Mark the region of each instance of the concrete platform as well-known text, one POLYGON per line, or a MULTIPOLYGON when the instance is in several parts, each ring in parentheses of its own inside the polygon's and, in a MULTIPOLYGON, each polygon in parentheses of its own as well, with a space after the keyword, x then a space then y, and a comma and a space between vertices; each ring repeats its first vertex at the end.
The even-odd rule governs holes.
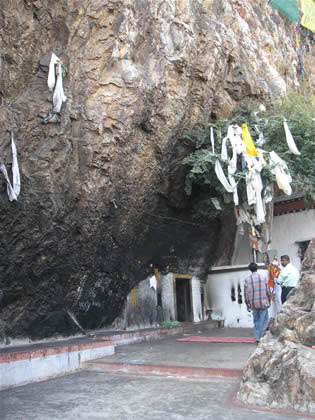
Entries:
POLYGON ((73 372, 81 369, 83 362, 104 356, 113 354, 115 350, 115 345, 111 341, 95 340, 91 339, 75 343, 62 342, 39 347, 35 345, 21 349, 16 348, 13 350, 6 349, 0 353, 0 390, 39 381, 73 372))
MULTIPOLYGON (((170 337, 166 337, 154 342, 135 343, 131 345, 121 345, 115 349, 115 354, 84 363, 83 368, 99 372, 142 375, 194 378, 203 379, 210 379, 214 377, 228 378, 238 380, 249 356, 256 347, 256 343, 219 343, 185 342, 176 340, 190 335, 188 332, 170 337)), ((249 329, 216 329, 210 328, 205 324, 201 324, 195 331, 191 331, 191 335, 220 337, 235 336, 250 337, 253 332, 249 329)))
POLYGON ((195 325, 191 323, 184 323, 177 327, 159 328, 155 328, 133 331, 124 331, 112 330, 98 331, 90 335, 79 336, 67 339, 57 340, 27 344, 8 346, 0 348, 0 390, 35 382, 71 373, 78 370, 82 369, 84 362, 111 355, 115 353, 115 347, 125 344, 156 340, 165 337, 172 336, 178 334, 183 334, 188 331, 194 331, 198 326, 205 328, 214 329, 216 324, 211 321, 195 325))
MULTIPOLYGON (((0 392, 0 404, 1 420, 43 420, 73 419, 144 420, 280 420, 297 419, 304 420, 315 417, 311 415, 241 405, 236 399, 241 373, 249 355, 256 349, 256 344, 240 343, 212 343, 178 342, 176 338, 186 336, 186 332, 156 340, 146 340, 141 342, 117 346, 113 355, 100 358, 96 361, 83 363, 83 369, 89 366, 92 370, 82 370, 78 372, 38 383, 18 387, 0 392), (102 370, 95 371, 95 364, 111 366, 128 364, 134 371, 124 371, 117 369, 109 373, 102 370), (157 373, 155 377, 154 368, 157 373)), ((190 334, 226 336, 251 336, 252 330, 236 329, 210 329, 204 324, 194 328, 190 334)))

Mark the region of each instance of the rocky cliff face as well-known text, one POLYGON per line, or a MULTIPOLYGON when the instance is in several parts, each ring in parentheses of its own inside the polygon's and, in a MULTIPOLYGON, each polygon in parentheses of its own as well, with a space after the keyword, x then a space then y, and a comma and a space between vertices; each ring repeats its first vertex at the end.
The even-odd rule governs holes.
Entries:
POLYGON ((300 286, 284 305, 280 313, 270 321, 267 332, 256 351, 251 356, 245 369, 241 386, 238 396, 240 400, 246 403, 277 408, 290 408, 297 411, 315 413, 314 397, 315 393, 315 359, 314 355, 315 329, 315 239, 313 239, 307 251, 303 262, 300 286))
POLYGON ((296 57, 289 39, 289 27, 264 1, 244 0, 87 0, 1 0, 0 17, 0 158, 11 168, 10 130, 15 134, 23 187, 17 202, 8 202, 4 177, 0 184, 0 198, 2 321, 2 335, 35 339, 58 334, 71 334, 78 328, 68 313, 72 312, 85 328, 95 328, 110 324, 119 313, 127 293, 155 267, 163 270, 204 272, 214 262, 228 263, 232 252, 234 221, 219 220, 200 226, 191 220, 191 202, 182 191, 185 173, 181 162, 187 151, 179 141, 180 135, 204 113, 213 117, 225 115, 240 101, 254 98, 263 101, 278 97, 296 82, 294 64, 296 57), (60 122, 41 124, 52 110, 52 96, 47 87, 48 66, 53 51, 68 69, 63 81, 67 100, 61 108, 60 122))

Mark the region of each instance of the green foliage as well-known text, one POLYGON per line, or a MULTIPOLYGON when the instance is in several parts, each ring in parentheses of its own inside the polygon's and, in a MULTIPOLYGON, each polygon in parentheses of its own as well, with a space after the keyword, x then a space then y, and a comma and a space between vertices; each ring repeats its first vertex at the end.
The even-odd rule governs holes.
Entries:
POLYGON ((315 163, 314 159, 315 153, 315 124, 312 118, 314 115, 314 108, 311 102, 303 97, 292 95, 286 100, 283 100, 280 104, 274 105, 268 110, 267 115, 268 123, 264 132, 266 140, 266 149, 276 151, 286 162, 293 179, 292 186, 295 190, 304 193, 305 197, 308 201, 315 200, 315 163), (300 156, 293 155, 289 150, 286 143, 283 125, 283 118, 286 118, 290 130, 294 138, 296 144, 301 154, 300 156))
MULTIPOLYGON (((205 118, 196 125, 193 129, 182 136, 182 141, 193 150, 184 160, 183 164, 188 165, 190 169, 186 178, 185 190, 188 195, 192 195, 195 205, 195 218, 215 217, 218 213, 210 201, 210 197, 219 197, 223 211, 231 207, 224 204, 223 195, 225 190, 215 174, 214 167, 216 159, 220 158, 222 139, 227 133, 228 126, 232 124, 241 125, 246 122, 254 142, 258 140, 259 132, 263 132, 265 140, 262 149, 266 151, 275 151, 287 164, 293 180, 291 184, 294 190, 304 194, 307 202, 315 199, 315 160, 314 122, 312 118, 313 108, 311 101, 296 95, 292 95, 280 102, 273 104, 269 104, 266 111, 259 110, 259 104, 248 103, 242 105, 232 113, 231 118, 218 120, 215 124, 209 123, 205 118), (283 123, 285 118, 301 155, 297 156, 291 153, 287 144, 283 123), (210 131, 211 124, 214 128, 215 140, 215 154, 211 152, 210 131)), ((238 184, 238 191, 241 202, 246 199, 246 191, 245 174, 239 167, 234 176, 238 184)), ((273 168, 270 164, 268 154, 265 154, 267 164, 263 169, 261 173, 264 185, 275 181, 275 176, 271 172, 273 168)), ((227 174, 225 163, 221 163, 226 174, 227 174)), ((278 195, 283 193, 277 190, 278 195)))

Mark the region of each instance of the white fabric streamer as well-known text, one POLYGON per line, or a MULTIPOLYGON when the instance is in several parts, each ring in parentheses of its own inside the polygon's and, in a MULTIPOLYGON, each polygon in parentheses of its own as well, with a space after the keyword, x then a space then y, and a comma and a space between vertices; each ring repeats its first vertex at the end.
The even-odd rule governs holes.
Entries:
POLYGON ((64 93, 63 87, 62 72, 62 68, 60 59, 52 52, 49 68, 48 79, 47 83, 50 91, 55 88, 53 96, 53 111, 59 113, 61 109, 62 105, 67 99, 64 93), (57 67, 57 80, 56 77, 56 65, 57 67))
POLYGON ((263 189, 263 185, 262 180, 260 173, 256 172, 256 179, 255 183, 256 189, 256 204, 255 208, 256 212, 256 218, 255 222, 257 225, 261 224, 265 222, 265 212, 263 204, 263 202, 261 194, 263 189))
POLYGON ((217 176, 219 180, 226 190, 227 192, 232 193, 234 192, 235 188, 235 186, 230 185, 229 181, 226 178, 221 165, 218 159, 217 159, 215 163, 215 171, 217 176))
POLYGON ((55 65, 59 63, 57 62, 60 62, 59 58, 53 53, 52 53, 49 67, 48 80, 47 82, 49 90, 52 91, 55 86, 56 80, 55 69, 55 65))
POLYGON ((224 162, 225 161, 228 159, 227 150, 227 143, 228 137, 224 137, 222 141, 221 152, 221 158, 224 162))
POLYGON ((211 125, 210 130, 210 136, 212 148, 212 152, 215 153, 214 144, 214 135, 213 128, 211 125))
POLYGON ((62 105, 62 103, 66 101, 68 99, 67 98, 64 94, 63 88, 62 71, 61 64, 58 64, 57 70, 58 72, 56 85, 53 96, 53 104, 54 106, 53 111, 56 112, 60 112, 62 105))
POLYGON ((20 193, 21 185, 19 169, 17 157, 17 151, 14 139, 14 135, 12 131, 11 133, 11 144, 13 159, 12 163, 13 183, 13 189, 16 197, 18 197, 20 193))
POLYGON ((1 163, 0 168, 6 180, 7 184, 7 190, 8 196, 10 201, 17 200, 17 197, 15 193, 8 175, 6 168, 4 164, 2 164, 1 163))
POLYGON ((232 125, 228 127, 228 131, 227 136, 223 139, 222 143, 221 152, 221 159, 224 161, 228 161, 228 178, 230 185, 233 190, 233 197, 235 205, 238 206, 239 202, 238 194, 237 189, 237 183, 236 183, 233 175, 237 169, 237 155, 242 153, 246 151, 245 144, 241 138, 242 130, 238 125, 232 125), (231 145, 232 149, 232 157, 230 158, 228 157, 227 148, 227 141, 229 141, 231 145))
POLYGON ((286 195, 291 195, 292 191, 290 184, 292 181, 292 179, 287 166, 285 162, 278 156, 276 152, 272 151, 271 153, 270 151, 270 163, 276 167, 271 171, 275 174, 278 187, 284 191, 286 195))
POLYGON ((17 198, 20 193, 20 186, 21 188, 20 180, 19 165, 18 167, 17 153, 16 146, 14 140, 14 135, 12 131, 11 134, 11 142, 12 154, 13 156, 12 163, 13 185, 12 185, 8 175, 6 167, 3 163, 0 165, 0 169, 2 172, 6 180, 7 184, 7 190, 8 196, 10 201, 17 200, 17 198))
POLYGON ((244 153, 246 150, 246 146, 242 138, 242 128, 239 126, 235 124, 236 125, 230 125, 228 128, 227 136, 229 139, 231 143, 233 150, 234 148, 236 149, 236 153, 239 154, 244 153))
POLYGON ((297 148, 296 144, 290 131, 286 121, 284 119, 284 122, 283 122, 286 138, 287 143, 289 148, 292 153, 296 155, 300 155, 301 154, 297 148))

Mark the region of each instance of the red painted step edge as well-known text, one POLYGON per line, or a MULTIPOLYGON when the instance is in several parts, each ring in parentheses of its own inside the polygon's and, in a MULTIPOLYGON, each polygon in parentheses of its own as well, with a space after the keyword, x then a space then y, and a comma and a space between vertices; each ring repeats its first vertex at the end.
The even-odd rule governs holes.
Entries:
POLYGON ((8 363, 23 360, 39 358, 43 357, 52 356, 59 354, 68 353, 72 352, 98 348, 108 346, 114 346, 114 343, 109 341, 96 341, 98 342, 83 343, 63 346, 49 347, 34 350, 30 350, 16 351, 8 353, 0 354, 0 363, 8 363))
POLYGON ((148 374, 160 376, 163 375, 163 376, 167 375, 172 376, 176 375, 203 378, 218 376, 229 378, 239 378, 242 374, 242 370, 238 369, 222 369, 212 368, 190 367, 179 366, 157 365, 136 364, 130 363, 108 362, 92 361, 88 361, 84 363, 92 368, 94 367, 99 371, 120 373, 133 374, 148 374))

